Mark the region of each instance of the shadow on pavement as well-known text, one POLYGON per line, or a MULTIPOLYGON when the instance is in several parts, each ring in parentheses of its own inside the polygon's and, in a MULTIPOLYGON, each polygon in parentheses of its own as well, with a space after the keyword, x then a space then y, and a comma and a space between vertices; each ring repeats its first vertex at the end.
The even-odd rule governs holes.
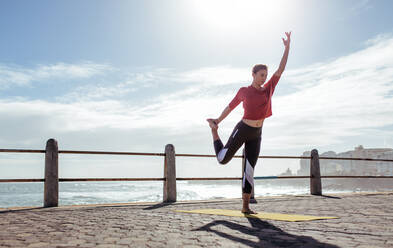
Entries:
POLYGON ((336 199, 342 199, 339 197, 333 196, 325 195, 321 195, 322 197, 336 199))
POLYGON ((145 210, 151 210, 156 209, 167 206, 174 204, 172 203, 164 203, 163 202, 156 204, 142 209, 145 210))
POLYGON ((275 226, 265 221, 263 221, 257 218, 247 218, 252 227, 242 225, 224 220, 220 220, 214 221, 192 231, 203 231, 212 232, 224 238, 241 243, 250 247, 315 247, 338 248, 338 246, 320 242, 311 237, 305 236, 301 236, 290 234, 275 226), (250 240, 234 235, 234 230, 248 235, 257 237, 259 241, 250 240), (225 233, 225 229, 220 228, 212 229, 212 227, 222 225, 233 230, 225 233))
MULTIPOLYGON (((14 212, 20 212, 33 210, 42 209, 46 209, 43 207, 30 207, 28 208, 12 209, 2 209, 0 210, 0 214, 14 212)), ((48 207, 47 209, 49 209, 48 207)))

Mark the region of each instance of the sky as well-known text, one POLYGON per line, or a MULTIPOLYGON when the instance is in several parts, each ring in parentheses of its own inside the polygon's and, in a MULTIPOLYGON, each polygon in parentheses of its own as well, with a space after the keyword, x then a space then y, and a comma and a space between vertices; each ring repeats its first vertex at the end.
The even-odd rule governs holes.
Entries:
MULTIPOLYGON (((273 115, 265 120, 262 133, 261 155, 278 155, 301 156, 303 152, 318 149, 319 153, 330 151, 345 152, 359 145, 369 148, 393 148, 393 18, 391 14, 393 3, 387 0, 372 1, 346 0, 318 1, 314 0, 278 1, 199 1, 195 0, 137 1, 0 1, 0 27, 2 35, 0 42, 0 149, 44 149, 48 138, 56 138, 60 150, 146 152, 163 153, 166 144, 174 144, 176 153, 213 154, 212 137, 205 118, 217 118, 241 87, 250 85, 252 81, 251 70, 254 64, 268 64, 270 77, 278 67, 284 50, 282 39, 287 31, 292 31, 292 42, 287 66, 276 88, 272 102, 273 115)), ((60 177, 163 177, 163 158, 61 154, 59 158, 60 177)), ((219 165, 214 158, 181 158, 176 159, 178 177, 222 177, 241 176, 240 159, 233 159, 228 165, 219 165)), ((0 153, 0 178, 42 178, 44 174, 44 155, 0 153)), ((295 173, 299 167, 299 160, 259 159, 254 176, 277 175, 289 168, 295 173)), ((233 128, 241 118, 243 109, 240 104, 220 125, 219 134, 225 143, 233 128)))

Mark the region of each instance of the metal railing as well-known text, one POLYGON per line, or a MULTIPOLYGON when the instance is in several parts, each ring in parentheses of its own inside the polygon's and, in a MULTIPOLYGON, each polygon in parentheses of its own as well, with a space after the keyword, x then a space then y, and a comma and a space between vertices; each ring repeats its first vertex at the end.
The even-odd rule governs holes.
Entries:
MULTIPOLYGON (((242 177, 176 177, 176 164, 175 166, 176 157, 188 157, 211 158, 215 158, 215 155, 195 154, 175 154, 174 146, 170 144, 166 145, 164 153, 119 152, 101 151, 86 151, 64 150, 58 150, 57 141, 53 139, 48 139, 45 150, 19 149, 0 149, 0 153, 45 153, 45 178, 41 179, 0 179, 0 183, 5 182, 44 182, 44 207, 49 207, 58 206, 58 182, 88 181, 164 181, 163 194, 163 202, 172 202, 176 201, 176 181, 181 181, 185 180, 189 181, 198 180, 242 180, 242 177), (159 156, 164 157, 164 178, 58 178, 58 154, 79 154, 102 155, 117 155, 140 156, 159 156)), ((259 156, 259 158, 278 159, 310 159, 310 176, 278 176, 254 177, 254 179, 303 179, 310 178, 310 193, 314 195, 322 195, 321 178, 393 178, 393 176, 320 176, 319 159, 342 160, 375 161, 384 162, 393 162, 393 160, 387 159, 357 158, 320 157, 319 157, 317 149, 315 149, 311 152, 311 156, 259 156)), ((240 158, 244 159, 244 156, 235 155, 234 158, 240 158)), ((253 198, 254 192, 251 193, 253 198)))

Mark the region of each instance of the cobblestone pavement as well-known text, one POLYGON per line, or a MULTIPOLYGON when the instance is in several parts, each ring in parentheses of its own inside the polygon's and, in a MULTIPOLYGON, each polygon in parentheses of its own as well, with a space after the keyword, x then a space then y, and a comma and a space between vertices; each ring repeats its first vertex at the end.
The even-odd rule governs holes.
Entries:
POLYGON ((10 209, 0 211, 0 247, 393 247, 393 192, 388 193, 360 194, 347 194, 324 196, 291 196, 258 198, 258 203, 251 206, 258 211, 341 217, 339 219, 321 220, 302 222, 267 221, 258 219, 183 213, 172 211, 176 209, 195 209, 208 208, 241 209, 241 199, 201 202, 183 202, 172 204, 155 203, 83 206, 66 206, 55 208, 10 209))

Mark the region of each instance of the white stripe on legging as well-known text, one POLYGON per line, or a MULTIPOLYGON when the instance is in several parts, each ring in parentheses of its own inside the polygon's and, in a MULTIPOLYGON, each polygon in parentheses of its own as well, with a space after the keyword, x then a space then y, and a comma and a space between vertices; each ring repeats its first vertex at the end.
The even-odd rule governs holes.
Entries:
POLYGON ((253 177, 254 173, 254 169, 253 168, 247 159, 246 160, 246 167, 243 178, 243 189, 245 186, 245 181, 247 178, 247 180, 250 184, 252 188, 254 185, 254 181, 253 177))
POLYGON ((232 137, 233 139, 239 130, 238 128, 233 135, 232 137))
POLYGON ((217 157, 219 162, 222 162, 225 157, 226 154, 228 150, 228 148, 223 148, 225 149, 220 149, 222 150, 218 153, 217 157))

